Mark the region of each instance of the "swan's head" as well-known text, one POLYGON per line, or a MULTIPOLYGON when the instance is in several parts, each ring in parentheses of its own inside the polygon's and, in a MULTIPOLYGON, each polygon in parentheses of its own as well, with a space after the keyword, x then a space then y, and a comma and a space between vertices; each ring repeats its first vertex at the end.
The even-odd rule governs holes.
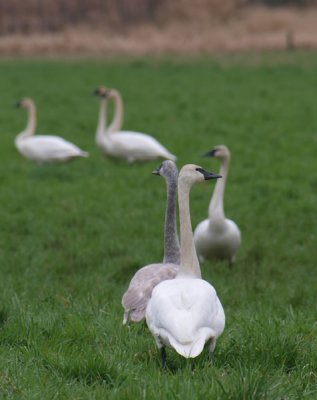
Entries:
POLYGON ((204 156, 209 157, 213 157, 217 158, 221 160, 228 159, 230 158, 230 152, 228 148, 224 145, 219 145, 215 147, 212 150, 204 154, 204 156))
POLYGON ((181 182, 187 182, 185 183, 191 186, 191 185, 197 182, 205 182, 203 181, 214 179, 221 178, 221 175, 206 171, 201 167, 197 165, 192 164, 188 164, 184 166, 183 166, 181 170, 180 171, 178 181, 181 182))
POLYGON ((111 91, 110 89, 104 86, 100 86, 94 90, 93 93, 93 94, 102 98, 106 98, 110 96, 111 91))
POLYGON ((34 105, 33 101, 29 98, 24 98, 22 99, 16 103, 16 107, 21 108, 28 108, 34 105))
POLYGON ((166 180, 170 180, 174 179, 177 180, 178 172, 176 165, 173 161, 169 160, 166 160, 162 162, 162 163, 157 169, 152 172, 152 174, 157 175, 163 176, 166 180))

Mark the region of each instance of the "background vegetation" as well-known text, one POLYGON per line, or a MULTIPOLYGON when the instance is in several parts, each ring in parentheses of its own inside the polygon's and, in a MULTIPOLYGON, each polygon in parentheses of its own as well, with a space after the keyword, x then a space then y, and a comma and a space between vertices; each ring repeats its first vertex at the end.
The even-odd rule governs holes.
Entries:
POLYGON ((193 2, 189 0, 176 0, 172 2, 164 0, 56 0, 26 0, 22 2, 18 0, 0 0, 0 34, 8 34, 40 32, 55 32, 71 27, 84 25, 89 26, 93 29, 110 27, 120 31, 126 26, 130 27, 137 24, 146 23, 164 25, 171 22, 208 19, 211 24, 218 20, 224 20, 237 16, 238 11, 246 7, 262 5, 272 7, 298 7, 303 8, 313 6, 317 4, 316 0, 197 0, 193 2))
MULTIPOLYGON (((185 61, 124 60, 110 62, 90 62, 8 61, 0 64, 2 94, 0 100, 0 184, 0 397, 6 399, 188 399, 202 398, 233 399, 315 399, 317 391, 316 260, 316 220, 317 170, 316 147, 317 117, 316 111, 317 59, 315 55, 297 54, 290 60, 277 54, 261 60, 257 58, 185 61), (225 263, 205 263, 202 267, 203 276, 214 285, 224 306, 227 320, 226 329, 219 340, 212 366, 204 353, 196 360, 186 360, 168 350, 168 371, 162 370, 159 357, 152 338, 143 324, 128 328, 121 325, 122 316, 121 297, 132 275, 139 267, 162 259, 163 227, 165 200, 165 183, 150 173, 159 163, 132 165, 107 159, 95 148, 94 137, 99 101, 89 93, 100 84, 116 87, 122 92, 126 108, 125 128, 143 131, 154 135, 178 156, 178 166, 195 162, 215 172, 220 167, 215 160, 200 159, 200 154, 223 142, 232 150, 232 164, 226 194, 225 207, 227 215, 238 223, 242 231, 243 243, 235 268, 230 271, 225 263), (89 151, 91 158, 60 166, 36 165, 22 158, 14 148, 14 137, 25 125, 26 113, 11 106, 22 96, 32 96, 38 107, 38 132, 58 134, 89 151)), ((191 201, 193 227, 206 216, 213 183, 193 188, 191 201)))

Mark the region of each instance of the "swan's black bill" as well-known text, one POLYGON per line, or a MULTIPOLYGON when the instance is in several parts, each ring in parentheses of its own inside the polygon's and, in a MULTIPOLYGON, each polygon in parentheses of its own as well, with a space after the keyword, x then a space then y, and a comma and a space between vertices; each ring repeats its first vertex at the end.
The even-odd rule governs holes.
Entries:
POLYGON ((217 151, 217 149, 212 149, 212 150, 202 154, 202 157, 214 157, 217 151))
POLYGON ((20 108, 21 106, 21 101, 19 101, 14 104, 14 105, 16 108, 20 108))
POLYGON ((153 175, 160 175, 160 171, 162 167, 162 163, 157 169, 152 172, 153 175))
POLYGON ((97 89, 93 90, 92 94, 96 96, 102 97, 103 98, 107 98, 109 94, 109 92, 107 91, 104 93, 100 93, 100 89, 98 87, 97 89))
POLYGON ((200 172, 204 177, 205 180, 217 179, 222 177, 221 175, 213 173, 214 172, 209 172, 201 168, 196 168, 196 171, 200 172))

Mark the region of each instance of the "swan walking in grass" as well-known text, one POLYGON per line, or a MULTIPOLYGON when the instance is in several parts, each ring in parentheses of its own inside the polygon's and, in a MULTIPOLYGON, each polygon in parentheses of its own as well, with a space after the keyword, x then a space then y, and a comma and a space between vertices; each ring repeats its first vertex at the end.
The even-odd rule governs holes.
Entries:
POLYGON ((208 213, 209 218, 201 222, 196 228, 194 234, 194 238, 197 252, 201 262, 205 259, 227 259, 230 266, 234 263, 237 250, 239 249, 241 242, 241 234, 239 229, 235 222, 225 217, 224 210, 223 201, 225 186, 229 168, 230 158, 230 151, 226 146, 220 145, 204 155, 218 158, 221 162, 220 174, 222 175, 222 179, 217 181, 211 200, 208 213))
POLYGON ((180 250, 176 224, 176 204, 177 182, 178 171, 174 162, 166 159, 157 170, 153 171, 153 174, 164 176, 167 187, 167 196, 165 217, 164 238, 164 256, 163 263, 151 264, 144 267, 138 270, 132 279, 127 290, 122 299, 122 304, 124 308, 124 314, 123 323, 125 324, 129 319, 134 322, 138 322, 144 318, 147 304, 151 296, 153 288, 162 281, 175 278, 177 273, 180 260, 180 250))
POLYGON ((189 200, 190 189, 195 182, 218 178, 221 176, 210 173, 195 165, 188 164, 181 169, 178 180, 178 192, 180 223, 181 253, 180 267, 175 279, 162 282, 154 288, 146 310, 146 318, 147 324, 156 341, 157 345, 161 351, 162 361, 165 366, 166 359, 165 346, 171 347, 179 354, 187 358, 193 358, 199 355, 208 341, 210 354, 215 350, 217 337, 223 332, 225 324, 225 316, 222 306, 212 285, 201 278, 200 267, 195 248, 192 231, 190 215, 189 200))
POLYGON ((16 147, 23 156, 31 160, 41 163, 59 163, 64 162, 81 157, 87 157, 88 153, 83 151, 75 145, 58 136, 44 135, 34 135, 36 127, 36 108, 34 103, 31 99, 25 98, 17 103, 17 107, 25 108, 28 112, 28 122, 25 130, 23 131, 16 137, 15 142, 16 147))
POLYGON ((148 161, 160 158, 176 161, 176 157, 172 154, 154 138, 147 134, 129 131, 121 131, 123 116, 123 103, 120 93, 114 89, 109 89, 102 86, 93 92, 100 97, 100 106, 99 117, 96 135, 96 142, 98 147, 107 155, 116 158, 126 159, 129 163, 140 161, 148 161), (110 125, 106 128, 106 106, 109 99, 113 99, 115 106, 115 112, 113 120, 110 125))

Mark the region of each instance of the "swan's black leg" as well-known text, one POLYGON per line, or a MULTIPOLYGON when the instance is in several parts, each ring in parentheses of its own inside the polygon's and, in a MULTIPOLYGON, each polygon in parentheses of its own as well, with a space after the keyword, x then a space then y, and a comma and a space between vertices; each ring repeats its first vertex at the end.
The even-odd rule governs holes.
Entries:
POLYGON ((161 347, 160 351, 162 363, 163 367, 166 368, 166 352, 165 347, 161 347))
POLYGON ((208 358, 211 363, 212 363, 213 354, 216 346, 216 340, 215 338, 211 338, 209 343, 208 350, 209 350, 208 353, 208 358))

